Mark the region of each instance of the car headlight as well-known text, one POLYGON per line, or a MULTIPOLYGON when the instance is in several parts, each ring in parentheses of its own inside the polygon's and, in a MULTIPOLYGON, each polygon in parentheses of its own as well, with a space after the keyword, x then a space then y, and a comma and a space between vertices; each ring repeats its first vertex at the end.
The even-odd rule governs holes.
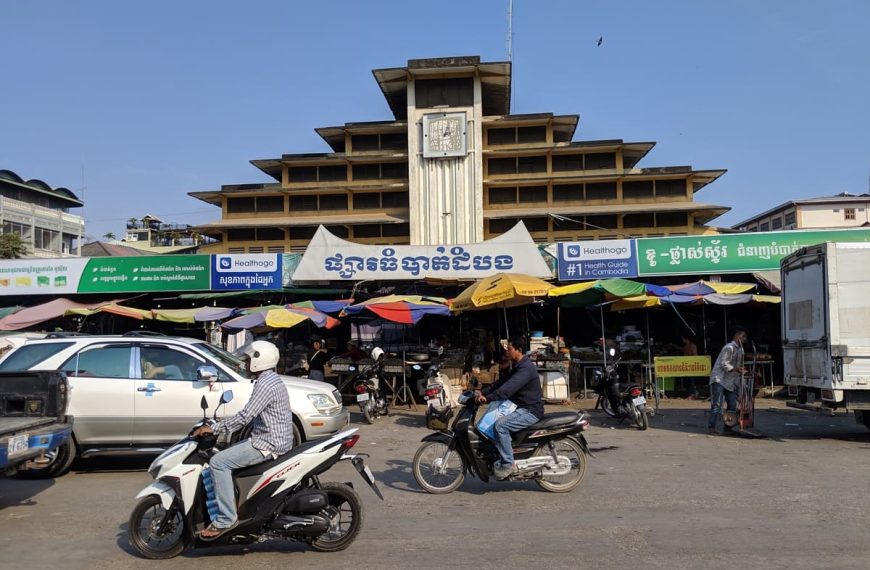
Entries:
POLYGON ((321 412, 328 413, 333 412, 341 406, 336 404, 336 403, 329 395, 320 393, 308 394, 308 398, 316 409, 321 412))

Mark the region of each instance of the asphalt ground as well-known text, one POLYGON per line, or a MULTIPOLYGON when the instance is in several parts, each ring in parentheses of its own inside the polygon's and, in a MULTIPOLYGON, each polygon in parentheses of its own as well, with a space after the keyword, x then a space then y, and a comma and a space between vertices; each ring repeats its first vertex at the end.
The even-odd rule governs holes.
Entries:
MULTIPOLYGON (((441 568, 458 565, 485 568, 734 568, 870 568, 870 542, 867 537, 870 508, 870 432, 850 415, 830 417, 785 408, 781 401, 758 399, 755 431, 766 437, 758 439, 706 436, 706 402, 667 400, 644 433, 592 411, 593 427, 586 433, 595 455, 582 485, 569 494, 547 494, 531 482, 485 484, 469 477, 456 492, 438 497, 421 492, 409 469, 420 439, 427 434, 421 412, 400 409, 372 426, 361 424, 359 413, 351 418, 363 437, 355 449, 372 454, 369 463, 387 500, 380 502, 349 465, 337 465, 321 479, 353 482, 366 507, 363 531, 349 549, 338 553, 317 553, 300 544, 271 541, 256 545, 189 551, 172 560, 155 562, 137 558, 126 540, 127 522, 136 494, 151 481, 145 470, 151 458, 103 458, 78 461, 70 474, 53 481, 0 480, 0 568, 105 568, 315 568, 441 568)), ((579 400, 575 407, 591 406, 593 401, 579 400)))

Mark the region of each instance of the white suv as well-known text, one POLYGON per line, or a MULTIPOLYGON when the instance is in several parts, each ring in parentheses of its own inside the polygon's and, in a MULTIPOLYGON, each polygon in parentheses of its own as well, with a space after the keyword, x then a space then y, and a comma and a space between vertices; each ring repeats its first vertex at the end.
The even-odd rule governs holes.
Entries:
MULTIPOLYGON (((73 436, 68 444, 53 455, 51 463, 41 469, 45 477, 56 477, 67 472, 75 458, 114 453, 156 453, 186 435, 201 415, 200 399, 205 396, 212 411, 216 410, 222 391, 232 389, 235 398, 221 410, 221 416, 231 415, 239 411, 249 400, 253 386, 242 362, 227 352, 201 340, 131 333, 121 336, 68 336, 60 333, 36 340, 28 340, 0 362, 0 371, 59 370, 66 373, 70 387, 69 414, 75 418, 73 436)), ((349 414, 335 388, 323 382, 283 376, 293 411, 295 443, 336 432, 348 423, 349 414)))

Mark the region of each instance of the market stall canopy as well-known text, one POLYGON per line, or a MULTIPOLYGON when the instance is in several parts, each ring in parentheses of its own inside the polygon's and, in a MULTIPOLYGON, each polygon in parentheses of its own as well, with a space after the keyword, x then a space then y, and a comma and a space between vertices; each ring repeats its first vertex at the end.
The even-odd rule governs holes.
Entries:
POLYGON ((733 305, 751 303, 781 303, 780 296, 770 295, 746 294, 742 293, 734 294, 726 294, 712 293, 707 295, 680 295, 674 294, 662 297, 644 295, 619 299, 611 305, 611 311, 617 311, 653 307, 670 304, 700 304, 733 305))
POLYGON ((676 294, 683 295, 706 295, 715 293, 722 294, 738 294, 753 290, 757 288, 756 284, 738 283, 715 282, 700 280, 696 282, 677 285, 670 285, 666 287, 676 294))
POLYGON ((614 298, 619 299, 651 296, 655 297, 669 295, 673 292, 665 287, 619 278, 576 283, 551 289, 547 295, 552 298, 558 298, 559 305, 566 308, 575 308, 598 304, 605 300, 614 298))
POLYGON ((302 308, 313 309, 322 313, 333 314, 339 313, 346 307, 350 305, 354 302, 354 299, 340 299, 335 301, 323 300, 311 300, 298 302, 288 305, 288 308, 302 308))
POLYGON ((195 308, 188 309, 153 309, 152 312, 156 320, 160 321, 178 323, 194 323, 196 313, 201 309, 195 308))
POLYGON ((92 303, 88 304, 75 302, 64 298, 59 298, 46 303, 35 306, 22 309, 15 313, 6 316, 0 319, 0 330, 17 330, 33 326, 42 322, 63 316, 67 310, 78 308, 85 308, 92 309, 100 306, 117 302, 118 301, 104 301, 97 303, 92 303))
POLYGON ((406 324, 415 324, 426 315, 447 316, 451 315, 450 309, 447 305, 447 300, 440 297, 434 297, 414 295, 390 295, 374 298, 355 305, 348 306, 344 309, 343 314, 351 315, 358 314, 363 311, 369 311, 389 321, 406 324))
POLYGON ((201 322, 218 321, 235 316, 239 313, 239 309, 235 308, 215 307, 203 307, 194 312, 194 321, 201 322))
POLYGON ((103 313, 111 314, 140 320, 152 320, 153 316, 152 311, 119 305, 114 303, 110 303, 96 308, 72 308, 66 311, 64 315, 78 315, 89 316, 94 314, 103 313))
POLYGON ((328 329, 338 325, 340 321, 322 313, 309 309, 295 309, 282 306, 272 306, 268 307, 259 307, 246 310, 247 314, 232 319, 222 324, 222 328, 233 330, 268 328, 290 328, 306 321, 310 321, 318 327, 328 329))
POLYGON ((455 312, 493 308, 504 308, 524 305, 532 303, 536 297, 544 297, 554 286, 546 281, 529 275, 513 273, 501 273, 481 279, 462 291, 451 303, 451 310, 455 312))

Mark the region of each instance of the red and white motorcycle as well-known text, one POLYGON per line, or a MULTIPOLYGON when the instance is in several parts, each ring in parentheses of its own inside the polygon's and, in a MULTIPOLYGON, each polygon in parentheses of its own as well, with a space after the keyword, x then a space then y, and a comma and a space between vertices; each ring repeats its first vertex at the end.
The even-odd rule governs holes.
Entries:
MULTIPOLYGON (((364 463, 365 454, 348 454, 358 440, 357 429, 350 429, 328 438, 304 443, 275 459, 235 471, 233 475, 237 493, 239 524, 216 540, 206 542, 197 538, 196 533, 208 525, 218 512, 208 459, 216 453, 217 437, 213 434, 197 439, 187 436, 161 455, 149 466, 149 474, 156 480, 137 495, 138 502, 131 515, 128 528, 129 542, 145 558, 162 559, 177 556, 187 547, 202 548, 231 544, 244 544, 273 539, 284 539, 305 542, 317 551, 330 552, 346 549, 354 540, 362 527, 363 510, 360 498, 349 484, 319 481, 319 475, 340 461, 349 460, 378 497, 384 500, 370 470, 364 463)), ((194 428, 215 421, 204 416, 208 405, 204 397, 201 403, 204 417, 194 428)), ((220 406, 232 400, 232 390, 221 395, 220 406)))

